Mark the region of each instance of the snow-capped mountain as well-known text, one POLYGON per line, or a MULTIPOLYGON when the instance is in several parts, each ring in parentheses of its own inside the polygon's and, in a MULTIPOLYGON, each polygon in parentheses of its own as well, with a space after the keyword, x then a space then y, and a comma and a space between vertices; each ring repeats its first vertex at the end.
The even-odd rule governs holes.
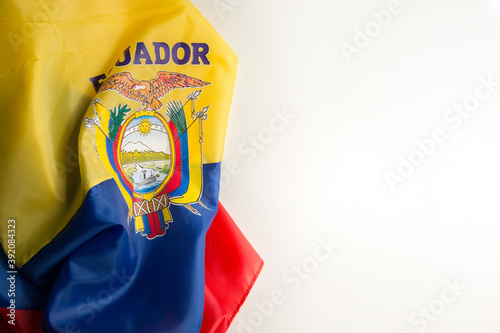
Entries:
POLYGON ((121 152, 124 153, 131 153, 135 151, 139 153, 143 153, 154 152, 154 150, 153 150, 143 143, 139 141, 140 142, 129 142, 125 145, 122 147, 121 152))

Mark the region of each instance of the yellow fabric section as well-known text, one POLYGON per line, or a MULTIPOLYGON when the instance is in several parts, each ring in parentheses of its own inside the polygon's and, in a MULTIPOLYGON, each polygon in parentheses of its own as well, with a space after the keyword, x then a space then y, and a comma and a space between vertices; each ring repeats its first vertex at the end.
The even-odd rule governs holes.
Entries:
MULTIPOLYGON (((87 175, 93 175, 93 177, 84 179, 83 183, 85 192, 102 181, 110 178, 109 170, 112 168, 108 160, 103 160, 100 164, 98 156, 106 156, 106 134, 96 129, 93 131, 80 131, 79 149, 80 157, 80 166, 82 174, 87 175)), ((107 114, 108 110, 98 103, 91 106, 95 113, 100 114, 107 114)), ((106 128, 109 126, 109 117, 101 117, 102 120, 101 127, 106 128)))
POLYGON ((172 221, 172 219, 169 209, 166 209, 162 210, 162 211, 164 219, 167 224, 172 221))
MULTIPOLYGON (((59 0, 36 1, 0 1, 0 43, 3 47, 0 53, 0 82, 2 89, 0 96, 2 122, 7 125, 0 132, 0 176, 0 240, 5 250, 7 242, 7 219, 16 219, 16 263, 20 267, 57 235, 64 228, 83 201, 86 193, 92 186, 112 177, 92 146, 92 130, 82 130, 82 121, 96 93, 89 79, 102 74, 108 76, 125 71, 131 71, 136 80, 152 80, 158 71, 178 72, 208 82, 196 103, 209 106, 208 118, 204 122, 203 163, 221 162, 225 132, 236 72, 236 56, 195 8, 186 0, 122 1, 106 1, 98 2, 59 0), (175 64, 172 58, 167 64, 155 64, 155 50, 153 42, 167 43, 171 49, 176 43, 183 42, 194 49, 193 43, 206 43, 209 47, 207 58, 211 64, 193 64, 193 58, 185 64, 175 64), (138 43, 144 43, 154 64, 149 66, 143 57, 139 64, 134 64, 138 43), (117 60, 124 61, 124 52, 128 47, 131 55, 130 65, 114 67, 117 60)), ((106 91, 101 94, 111 105, 123 103, 123 97, 114 91, 106 91)), ((186 94, 195 89, 175 89, 169 93, 168 100, 186 100, 186 94)), ((126 100, 136 110, 142 103, 126 100)), ((95 136, 96 140, 103 140, 102 134, 95 136)))
POLYGON ((133 221, 135 225, 135 230, 136 232, 143 231, 144 229, 144 224, 142 220, 142 217, 138 217, 136 218, 132 218, 133 221))

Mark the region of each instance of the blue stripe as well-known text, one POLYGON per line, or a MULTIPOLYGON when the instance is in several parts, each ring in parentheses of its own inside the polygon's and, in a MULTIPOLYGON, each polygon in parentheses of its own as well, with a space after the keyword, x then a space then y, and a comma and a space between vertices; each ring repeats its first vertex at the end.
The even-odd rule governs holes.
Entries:
MULTIPOLYGON (((20 269, 17 276, 16 305, 18 309, 44 310, 43 327, 46 331, 63 332, 68 330, 86 332, 199 332, 203 313, 204 285, 204 262, 205 234, 217 210, 220 170, 220 163, 204 165, 204 191, 201 199, 208 209, 195 205, 202 216, 195 215, 185 207, 171 204, 170 209, 173 220, 165 235, 152 240, 135 233, 135 225, 127 223, 128 209, 115 180, 108 180, 92 188, 87 194, 83 204, 62 232, 20 269)), ((0 307, 7 307, 8 301, 6 293, 0 293, 0 307)), ((0 290, 8 290, 8 280, 1 279, 0 290)), ((5 253, 2 253, 2 265, 6 265, 5 253)))
POLYGON ((151 233, 151 230, 149 224, 148 219, 146 215, 141 215, 143 216, 136 217, 136 219, 142 219, 142 222, 144 226, 144 231, 141 231, 142 236, 143 235, 147 235, 151 233))
POLYGON ((159 221, 160 219, 160 225, 163 230, 167 228, 167 224, 165 223, 164 216, 162 211, 158 211, 159 221))

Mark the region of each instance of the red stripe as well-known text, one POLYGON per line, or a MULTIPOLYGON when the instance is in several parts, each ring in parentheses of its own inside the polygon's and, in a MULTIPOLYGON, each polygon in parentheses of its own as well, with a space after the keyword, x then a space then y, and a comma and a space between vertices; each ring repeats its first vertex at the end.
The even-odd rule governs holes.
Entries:
POLYGON ((154 227, 156 231, 156 235, 160 236, 165 234, 165 230, 163 230, 161 229, 159 216, 157 212, 155 212, 149 215, 149 216, 154 222, 154 227))
POLYGON ((7 315, 11 313, 10 309, 0 308, 0 332, 5 333, 43 333, 41 327, 41 323, 42 311, 19 310, 15 309, 15 326, 8 323, 13 319, 7 315))
MULTIPOLYGON (((129 189, 132 193, 134 190, 134 185, 126 175, 124 172, 122 175, 122 170, 120 170, 121 161, 120 164, 118 160, 120 157, 119 158, 120 148, 122 147, 116 147, 116 145, 114 150, 113 148, 113 158, 116 166, 119 172, 118 174, 119 176, 129 189)), ((121 135, 121 133, 124 129, 125 128, 121 125, 117 133, 116 137, 119 138, 121 135)), ((115 143, 117 142, 116 140, 115 143)))
POLYGON ((226 332, 233 319, 247 296, 262 268, 263 261, 236 225, 220 202, 218 212, 209 229, 206 236, 205 271, 205 298, 204 315, 200 333, 221 333, 226 332))
POLYGON ((152 214, 150 214, 146 215, 146 219, 147 218, 151 233, 146 237, 150 238, 154 238, 157 234, 157 232, 154 219, 152 214))
POLYGON ((172 192, 180 186, 182 178, 182 169, 181 146, 181 139, 177 140, 178 138, 178 132, 173 122, 169 122, 169 124, 173 137, 175 144, 175 161, 173 161, 172 165, 175 165, 174 173, 173 173, 172 177, 166 185, 164 189, 160 194, 172 192))
POLYGON ((161 228, 159 216, 157 212, 153 212, 155 213, 148 214, 147 217, 148 224, 150 228, 151 233, 146 237, 151 238, 153 238, 157 236, 160 236, 165 234, 165 230, 162 230, 161 228))

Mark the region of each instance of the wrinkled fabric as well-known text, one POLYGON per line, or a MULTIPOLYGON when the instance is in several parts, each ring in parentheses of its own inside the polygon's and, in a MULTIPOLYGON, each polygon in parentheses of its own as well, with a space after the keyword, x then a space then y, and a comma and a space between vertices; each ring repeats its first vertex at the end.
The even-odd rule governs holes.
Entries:
POLYGON ((118 1, 91 4, 81 1, 44 0, 35 2, 3 1, 0 6, 0 39, 4 49, 0 56, 0 68, 2 115, 6 125, 1 133, 0 196, 1 290, 15 289, 14 293, 0 292, 0 328, 5 332, 226 332, 262 267, 263 262, 218 201, 220 172, 225 133, 236 74, 236 56, 210 25, 188 1, 118 1), (4 221, 13 221, 14 231, 4 221))

